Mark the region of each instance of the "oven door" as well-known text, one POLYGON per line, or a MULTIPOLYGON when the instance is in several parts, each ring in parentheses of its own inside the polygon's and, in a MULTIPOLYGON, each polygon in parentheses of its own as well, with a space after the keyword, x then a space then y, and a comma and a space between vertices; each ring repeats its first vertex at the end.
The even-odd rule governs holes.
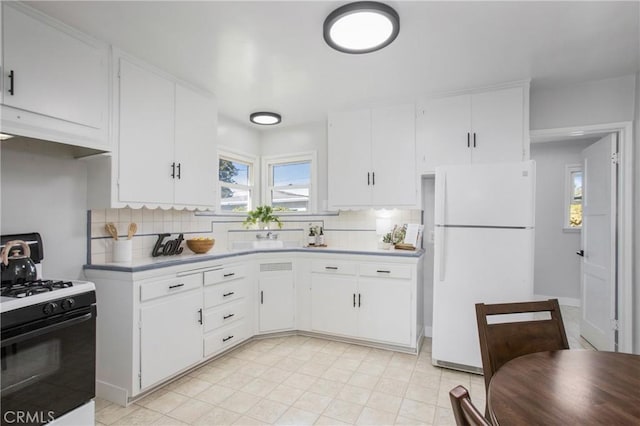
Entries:
POLYGON ((2 331, 1 352, 1 405, 2 415, 1 424, 22 424, 39 425, 50 421, 88 402, 95 397, 96 307, 92 306, 84 308, 2 331))

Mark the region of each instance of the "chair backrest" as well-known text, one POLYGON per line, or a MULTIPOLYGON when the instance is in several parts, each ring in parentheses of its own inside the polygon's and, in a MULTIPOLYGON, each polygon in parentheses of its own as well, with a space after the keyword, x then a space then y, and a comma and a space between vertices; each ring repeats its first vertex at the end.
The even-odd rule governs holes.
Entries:
POLYGON ((570 349, 566 335, 557 298, 544 301, 494 304, 476 304, 476 311, 485 385, 487 389, 491 378, 499 368, 511 359, 531 353, 555 350, 570 349), (546 312, 550 313, 550 319, 546 319, 509 322, 488 323, 487 316, 524 313, 536 313, 538 312, 546 312))
POLYGON ((456 423, 457 426, 490 426, 490 424, 478 409, 472 403, 467 389, 462 385, 457 386, 449 392, 450 399, 456 423))

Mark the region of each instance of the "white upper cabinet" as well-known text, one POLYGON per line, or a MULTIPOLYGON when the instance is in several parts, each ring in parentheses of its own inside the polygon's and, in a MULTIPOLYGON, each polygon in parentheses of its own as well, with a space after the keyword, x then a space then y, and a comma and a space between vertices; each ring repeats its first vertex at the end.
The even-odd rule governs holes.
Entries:
POLYGON ((529 85, 526 83, 511 87, 432 99, 423 102, 418 105, 417 134, 417 167, 420 174, 434 173, 436 167, 443 165, 502 162, 527 160, 529 156, 529 85))
POLYGON ((217 108, 215 100, 209 94, 197 91, 180 82, 163 72, 119 51, 114 51, 114 58, 114 133, 117 142, 110 163, 99 158, 89 169, 89 204, 91 208, 118 207, 161 207, 165 208, 212 209, 216 204, 218 163, 216 158, 217 108), (109 182, 105 192, 104 181, 109 182))
POLYGON ((368 207, 412 207, 417 205, 417 182, 415 170, 415 109, 413 104, 330 113, 328 124, 328 185, 329 209, 368 207))
POLYGON ((37 138, 103 150, 109 150, 108 127, 108 46, 19 3, 2 2, 2 43, 3 51, 2 124, 3 132, 17 135, 37 138))
POLYGON ((119 62, 119 130, 118 134, 119 182, 119 202, 171 204, 174 199, 174 168, 174 136, 175 124, 174 120, 175 106, 174 98, 175 84, 161 76, 140 67, 120 57, 119 62))

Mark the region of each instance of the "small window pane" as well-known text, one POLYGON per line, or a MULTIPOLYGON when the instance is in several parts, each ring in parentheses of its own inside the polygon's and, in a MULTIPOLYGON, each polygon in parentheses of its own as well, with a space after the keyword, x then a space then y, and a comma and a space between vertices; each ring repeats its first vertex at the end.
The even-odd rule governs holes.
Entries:
POLYGON ((295 189, 290 189, 272 190, 272 207, 280 207, 290 211, 309 211, 309 188, 297 188, 295 189))
POLYGON ((219 180, 223 182, 240 184, 241 185, 249 185, 249 170, 250 166, 248 164, 220 158, 219 163, 219 180))
POLYGON ((247 211, 249 210, 249 206, 250 196, 251 192, 247 190, 233 189, 227 187, 221 186, 221 210, 226 212, 247 211))
POLYGON ((582 225, 582 204, 578 203, 578 204, 570 204, 569 221, 569 226, 572 228, 580 228, 582 225))
POLYGON ((571 194, 572 198, 572 201, 577 202, 581 202, 582 198, 582 171, 572 171, 571 174, 572 190, 571 194))
POLYGON ((311 173, 310 168, 310 161, 302 162, 273 165, 273 186, 277 187, 297 185, 309 185, 311 173))

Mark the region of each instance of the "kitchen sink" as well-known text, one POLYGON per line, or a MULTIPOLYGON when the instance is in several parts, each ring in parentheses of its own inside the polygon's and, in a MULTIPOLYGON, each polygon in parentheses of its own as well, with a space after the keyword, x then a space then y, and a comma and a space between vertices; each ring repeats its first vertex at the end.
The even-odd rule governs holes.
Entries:
POLYGON ((294 242, 287 242, 280 240, 258 240, 256 241, 238 241, 232 242, 231 250, 240 250, 263 249, 277 249, 287 247, 295 247, 299 245, 294 242))

